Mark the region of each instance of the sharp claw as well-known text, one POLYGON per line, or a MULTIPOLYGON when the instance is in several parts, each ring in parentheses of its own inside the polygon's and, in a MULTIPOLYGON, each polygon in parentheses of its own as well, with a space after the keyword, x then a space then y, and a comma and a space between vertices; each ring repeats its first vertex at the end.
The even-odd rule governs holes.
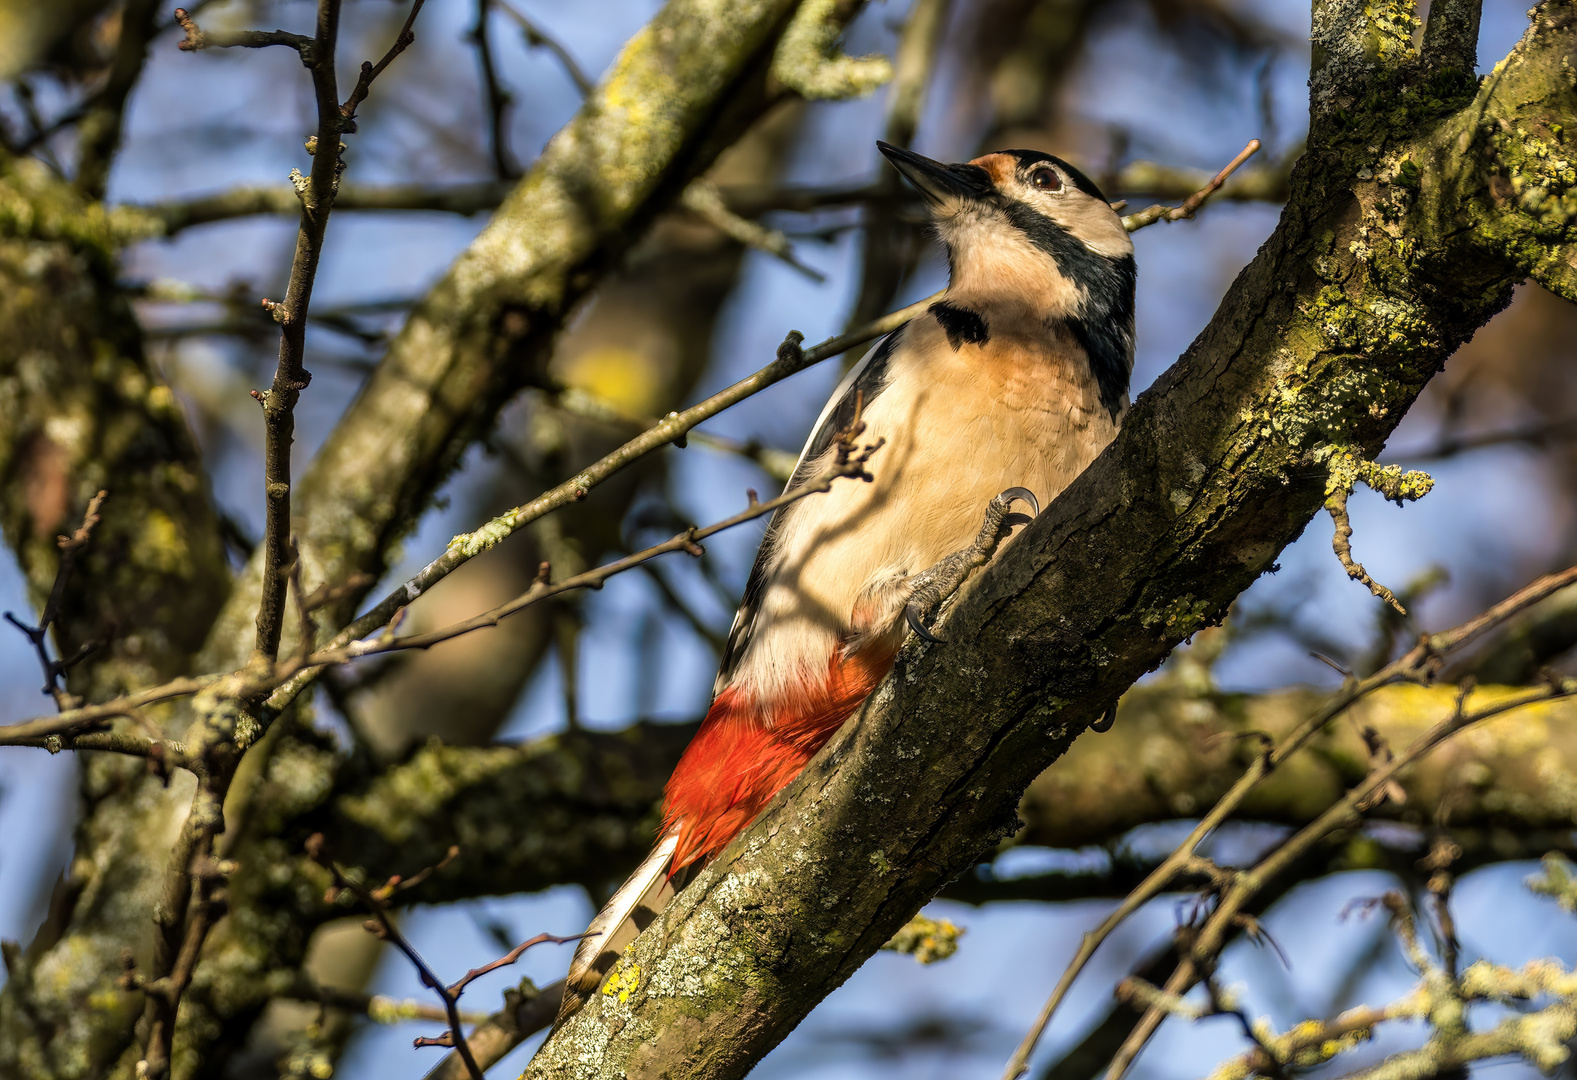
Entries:
POLYGON ((1040 509, 1037 498, 1032 491, 1023 487, 1012 487, 1001 492, 996 498, 1006 500, 1010 505, 1014 501, 1023 501, 1031 507, 1031 517, 1039 515, 1040 509))
POLYGON ((1027 524, 1033 520, 1032 516, 1022 513, 1014 512, 1004 516, 1001 524, 1003 528, 1011 528, 1020 525, 1027 524))
POLYGON ((907 623, 917 636, 926 641, 934 643, 945 643, 945 640, 935 636, 923 625, 918 611, 913 603, 905 606, 905 615, 907 623))

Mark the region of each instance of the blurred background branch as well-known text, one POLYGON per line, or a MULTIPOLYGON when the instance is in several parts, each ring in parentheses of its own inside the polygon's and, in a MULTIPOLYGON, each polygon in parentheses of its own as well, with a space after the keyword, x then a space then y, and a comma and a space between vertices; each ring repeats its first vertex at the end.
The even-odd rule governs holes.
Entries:
MULTIPOLYGON (((305 342, 314 382, 297 416, 303 585, 338 585, 326 631, 411 576, 453 536, 549 490, 661 418, 760 367, 791 326, 815 340, 935 292, 946 279, 921 208, 871 150, 878 136, 953 161, 1006 146, 1043 147, 1078 163, 1115 201, 1181 203, 1252 136, 1266 148, 1227 180, 1198 219, 1138 233, 1141 323, 1136 392, 1182 353, 1274 224, 1307 143, 1308 7, 1206 0, 927 0, 558 5, 532 0, 427 0, 423 34, 361 108, 305 342)), ((258 409, 246 392, 269 378, 276 327, 257 302, 283 288, 311 105, 289 50, 183 52, 171 9, 118 0, 0 1, 0 524, 14 563, 0 568, 3 605, 36 624, 60 565, 55 535, 75 528, 96 491, 111 491, 53 619, 52 656, 74 659, 63 693, 91 702, 240 663, 251 644, 260 517, 258 409)), ((402 898, 401 931, 456 970, 496 957, 537 927, 570 934, 647 848, 663 781, 699 716, 756 537, 719 535, 707 559, 624 577, 419 655, 371 661, 323 680, 246 753, 224 812, 225 902, 184 999, 172 1066, 179 1077, 380 1076, 427 1067, 408 1047, 437 1005, 333 902, 302 844, 321 830, 344 866, 374 882, 458 855, 402 898)), ((1328 534, 1292 545, 1237 604, 1224 632, 1207 631, 1124 698, 1111 734, 1085 737, 1025 792, 1018 831, 947 887, 931 912, 968 928, 953 958, 918 973, 907 956, 879 955, 757 1067, 757 1074, 973 1075, 999 1069, 1081 932, 1144 878, 1253 759, 1256 733, 1281 738, 1343 675, 1379 671, 1424 630, 1450 624, 1572 557, 1577 506, 1570 264, 1554 260, 1428 384, 1389 456, 1429 460, 1437 490, 1402 514, 1359 491, 1348 507, 1365 562, 1411 613, 1377 613, 1330 557, 1328 534)), ((1537 923, 1545 951, 1577 955, 1577 931, 1544 918, 1520 862, 1575 849, 1570 705, 1560 703, 1462 735, 1397 776, 1396 797, 1316 847, 1247 909, 1290 954, 1292 973, 1242 925, 1221 957, 1273 1048, 1306 1020, 1401 999, 1417 979, 1380 920, 1334 922, 1347 899, 1399 888, 1432 912, 1425 859, 1449 836, 1463 956, 1516 957, 1537 923)), ((125 958, 148 970, 150 916, 191 791, 185 709, 155 702, 75 740, 82 747, 164 746, 166 757, 0 749, 0 939, 0 1073, 26 1078, 130 1076, 141 995, 127 986, 125 958)), ((464 566, 407 610, 402 634, 468 618, 526 590, 546 561, 555 581, 737 508, 745 488, 781 483, 836 374, 812 371, 732 410, 464 566)), ((1400 747, 1450 705, 1450 690, 1402 685, 1375 693, 1269 777, 1201 854, 1221 868, 1248 865, 1367 774, 1377 745, 1400 747)), ((1175 893, 1146 905, 1077 985, 1078 1013, 1054 1020, 1032 1075, 1087 1080, 1130 1038, 1139 1015, 1108 993, 1124 974, 1165 985, 1180 955, 1175 893)), ((1490 700, 1573 673, 1577 601, 1561 592, 1440 672, 1490 700)), ((466 994, 485 1019, 469 1043, 518 1073, 563 968, 531 955, 466 994)), ((1469 88, 1478 5, 1436 3, 1422 36, 1435 106, 1469 88)), ((1198 1075, 1251 1048, 1229 1011, 1187 1038, 1163 1027, 1141 1067, 1157 1077, 1198 1075)), ((273 27, 306 40, 311 6, 263 0, 201 0, 188 10, 215 39, 273 27)), ((1563 206, 1560 136, 1528 124, 1499 198, 1563 206)), ((1 724, 48 709, 31 646, 19 633, 0 655, 1 724)), ((382 56, 410 5, 345 3, 346 56, 382 56)), ((1525 29, 1521 10, 1482 12, 1485 73, 1525 29)), ((1382 1029, 1345 1056, 1349 1071, 1419 1047, 1382 1029)), ((1361 162, 1389 182, 1388 206, 1413 191, 1399 162, 1361 162)), ((1201 870, 1174 885, 1207 901, 1213 878, 1201 870)))

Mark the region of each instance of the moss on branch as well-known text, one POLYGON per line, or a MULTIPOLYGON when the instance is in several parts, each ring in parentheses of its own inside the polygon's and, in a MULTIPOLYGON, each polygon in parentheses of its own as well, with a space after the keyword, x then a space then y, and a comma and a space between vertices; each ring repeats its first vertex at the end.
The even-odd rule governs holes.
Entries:
MULTIPOLYGON (((1167 679, 1128 692, 1111 732, 1078 740, 1062 759, 1032 782, 1018 810, 1025 824, 1016 842, 1071 848, 1109 843, 1138 825, 1198 815, 1226 792, 1253 759, 1257 743, 1242 736, 1262 732, 1277 739, 1316 710, 1327 696, 1308 689, 1261 695, 1195 694, 1167 679)), ((1520 833, 1577 826, 1577 703, 1560 701, 1490 720, 1408 769, 1400 780, 1407 802, 1385 804, 1375 814, 1425 827, 1442 799, 1450 805, 1452 827, 1507 829, 1520 833)), ((1360 730, 1370 727, 1391 746, 1404 746, 1454 709, 1456 687, 1401 685, 1382 689, 1360 701, 1301 752, 1274 770, 1247 799, 1240 818, 1303 825, 1366 775, 1371 759, 1360 730)), ((1487 686, 1475 690, 1472 701, 1485 705, 1516 690, 1487 686)))
MULTIPOLYGON (((98 701, 183 674, 228 591, 228 572, 201 462, 178 401, 148 363, 133 312, 114 282, 121 245, 148 234, 141 216, 91 203, 36 162, 0 160, 0 429, 0 524, 23 572, 36 609, 44 604, 59 565, 55 535, 69 531, 96 490, 110 492, 88 546, 79 553, 61 603, 55 645, 66 656, 92 641, 100 647, 71 673, 72 692, 98 701)), ((139 759, 91 754, 83 764, 83 821, 75 836, 75 857, 56 893, 52 918, 14 968, 0 998, 0 1073, 9 1077, 71 1077, 101 1073, 126 1037, 140 1002, 115 986, 125 946, 147 947, 149 919, 170 837, 162 827, 189 799, 189 788, 163 789, 139 759)))

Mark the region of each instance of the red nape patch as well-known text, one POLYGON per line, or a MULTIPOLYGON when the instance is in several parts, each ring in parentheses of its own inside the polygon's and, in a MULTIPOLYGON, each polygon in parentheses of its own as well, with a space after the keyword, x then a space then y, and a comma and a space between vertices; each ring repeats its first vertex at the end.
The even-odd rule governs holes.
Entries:
POLYGON ((755 818, 776 793, 791 782, 890 670, 896 652, 880 647, 845 657, 833 654, 825 683, 803 686, 776 702, 753 702, 731 686, 718 695, 666 786, 662 833, 678 824, 679 836, 669 876, 692 863, 716 855, 755 818))

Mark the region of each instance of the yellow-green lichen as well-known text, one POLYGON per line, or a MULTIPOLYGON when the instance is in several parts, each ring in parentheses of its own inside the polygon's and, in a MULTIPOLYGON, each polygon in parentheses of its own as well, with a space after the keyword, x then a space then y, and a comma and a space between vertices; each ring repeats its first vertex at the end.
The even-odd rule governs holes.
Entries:
POLYGON ((898 930, 882 949, 913 956, 919 963, 928 964, 948 958, 956 953, 959 939, 966 931, 947 919, 935 920, 918 913, 898 930))
POLYGON ((865 96, 892 77, 892 65, 884 55, 853 57, 836 52, 835 44, 842 27, 836 18, 837 0, 803 0, 781 39, 773 61, 772 74, 787 87, 810 99, 845 99, 865 96))
POLYGON ((1330 445, 1315 450, 1314 460, 1327 466, 1326 495, 1350 494, 1359 482, 1397 504, 1422 498, 1433 488, 1434 480, 1428 473, 1417 470, 1403 471, 1399 465, 1382 466, 1364 458, 1354 448, 1338 445, 1330 445))
POLYGON ((634 959, 633 947, 630 947, 603 984, 601 991, 603 995, 616 998, 622 1004, 627 1003, 631 994, 640 987, 642 979, 642 970, 640 964, 634 959))

